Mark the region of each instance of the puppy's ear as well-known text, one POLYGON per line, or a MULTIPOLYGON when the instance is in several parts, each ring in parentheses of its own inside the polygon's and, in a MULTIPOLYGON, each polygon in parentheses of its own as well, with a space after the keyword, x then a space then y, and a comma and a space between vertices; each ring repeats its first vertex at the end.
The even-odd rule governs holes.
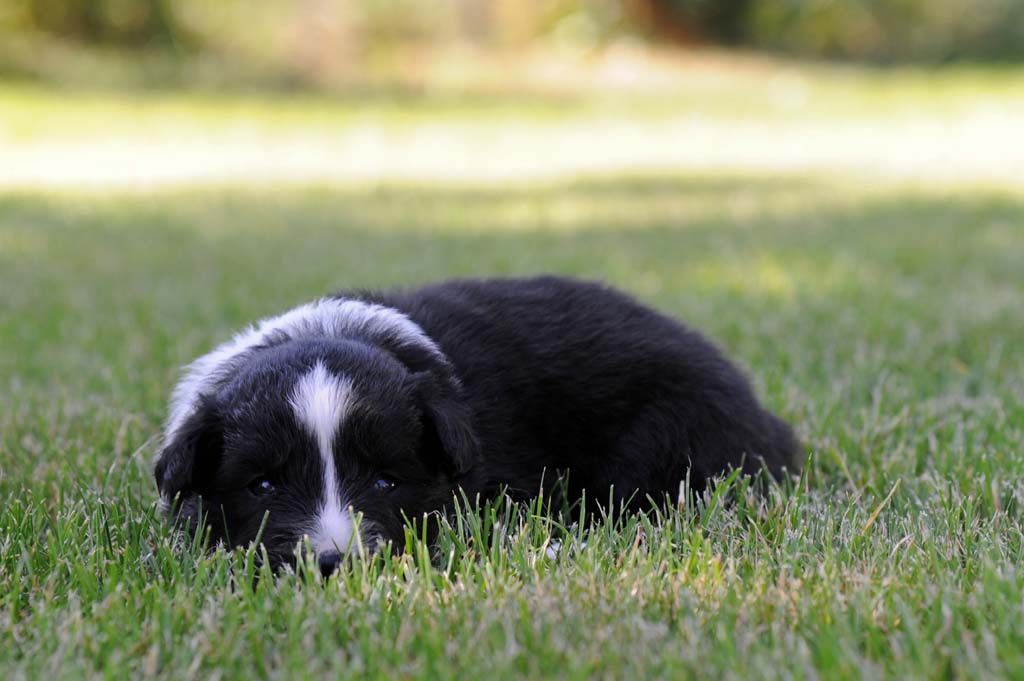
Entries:
POLYGON ((441 379, 428 372, 422 372, 414 375, 418 395, 425 419, 424 428, 424 453, 428 458, 435 459, 452 475, 458 476, 470 469, 477 459, 479 451, 479 445, 472 421, 472 414, 459 393, 458 385, 452 380, 441 379))
POLYGON ((189 497, 194 491, 197 481, 211 476, 216 469, 223 450, 223 435, 220 420, 214 407, 206 401, 202 401, 199 407, 171 437, 159 454, 154 469, 154 474, 160 495, 169 508, 179 494, 181 498, 189 497))

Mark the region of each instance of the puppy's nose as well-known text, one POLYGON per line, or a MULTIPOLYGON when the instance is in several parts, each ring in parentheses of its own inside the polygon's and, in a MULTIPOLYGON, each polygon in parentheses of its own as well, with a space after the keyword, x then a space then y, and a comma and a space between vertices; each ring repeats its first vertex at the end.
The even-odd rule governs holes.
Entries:
POLYGON ((323 552, 318 555, 318 560, 321 572, 324 577, 328 577, 335 572, 341 561, 341 556, 339 552, 333 551, 326 551, 328 552, 323 552))

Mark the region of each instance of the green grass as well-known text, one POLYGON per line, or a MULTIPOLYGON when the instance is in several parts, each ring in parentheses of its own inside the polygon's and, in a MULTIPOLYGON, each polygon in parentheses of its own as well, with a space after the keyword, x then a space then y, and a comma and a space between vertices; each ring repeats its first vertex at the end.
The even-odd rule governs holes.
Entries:
MULTIPOLYGON (((1024 199, 1017 185, 893 183, 842 174, 674 169, 494 185, 383 182, 357 185, 181 186, 143 191, 0 189, 0 678, 166 676, 594 678, 1020 678, 1024 673, 1024 199), (433 559, 416 541, 401 559, 357 561, 329 583, 304 574, 253 580, 255 552, 201 554, 157 519, 149 466, 169 390, 181 365, 241 325, 339 287, 412 283, 456 275, 517 274, 541 270, 603 278, 707 332, 749 371, 765 401, 795 425, 809 452, 807 471, 794 489, 757 499, 738 481, 729 482, 731 505, 711 496, 692 508, 585 529, 555 526, 535 509, 493 508, 460 516, 433 559), (568 547, 553 559, 545 553, 553 538, 568 547)), ((57 120, 75 135, 73 114, 56 94, 34 94, 29 114, 7 99, 7 121, 57 120)), ((192 112, 191 124, 203 128, 203 107, 169 95, 163 115, 141 99, 144 117, 192 112)), ((382 103, 396 122, 445 114, 423 103, 382 103)), ((973 90, 938 74, 935 97, 972 107, 973 90)), ((315 124, 323 112, 295 104, 283 132, 315 124)), ((503 125, 505 105, 481 105, 472 125, 503 125)), ((87 135, 121 104, 92 94, 102 115, 83 117, 87 135)), ((359 106, 338 100, 325 105, 341 127, 359 106)), ((862 74, 850 98, 869 98, 881 85, 862 74)), ((259 125, 276 115, 269 99, 245 114, 259 125)), ((578 115, 554 103, 537 127, 578 115)), ((122 119, 114 113, 105 134, 117 136, 122 119)))

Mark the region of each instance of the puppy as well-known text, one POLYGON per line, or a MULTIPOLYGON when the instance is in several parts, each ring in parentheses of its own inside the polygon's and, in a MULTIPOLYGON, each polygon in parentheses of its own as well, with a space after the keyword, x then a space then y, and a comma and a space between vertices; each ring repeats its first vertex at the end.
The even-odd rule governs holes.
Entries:
POLYGON ((603 285, 550 276, 524 279, 454 280, 413 290, 342 293, 264 320, 193 362, 175 389, 155 474, 163 508, 195 530, 206 527, 213 541, 244 546, 259 537, 275 566, 293 560, 299 546, 313 550, 326 575, 352 547, 402 546, 405 518, 415 519, 446 508, 460 488, 472 499, 506 492, 526 500, 561 474, 571 501, 583 495, 631 509, 676 496, 684 479, 699 492, 711 478, 737 468, 749 474, 764 471, 777 478, 800 469, 799 447, 789 427, 759 404, 745 378, 705 337, 603 285))

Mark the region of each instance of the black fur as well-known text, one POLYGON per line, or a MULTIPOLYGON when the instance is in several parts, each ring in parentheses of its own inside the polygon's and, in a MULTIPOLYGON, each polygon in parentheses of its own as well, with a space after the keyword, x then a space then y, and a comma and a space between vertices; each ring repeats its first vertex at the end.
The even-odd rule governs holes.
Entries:
POLYGON ((447 507, 456 489, 486 498, 505 490, 526 500, 561 473, 567 473, 568 493, 635 507, 676 496, 684 478, 698 491, 712 478, 737 467, 750 474, 765 470, 775 478, 800 470, 800 449, 789 427, 759 405, 745 377, 699 334, 606 286, 556 277, 522 279, 457 280, 408 291, 342 293, 339 297, 376 303, 405 313, 443 350, 443 358, 386 335, 311 338, 275 337, 241 356, 161 452, 155 473, 164 498, 179 496, 179 512, 198 527, 200 499, 215 539, 238 545, 252 541, 267 514, 262 540, 276 562, 288 560, 321 499, 323 467, 313 437, 302 429, 289 408, 288 395, 302 375, 319 361, 332 373, 351 378, 359 397, 334 442, 333 455, 343 496, 364 519, 363 539, 403 543, 403 515, 412 518, 447 507), (253 491, 250 483, 270 480, 272 492, 253 491), (392 489, 377 489, 378 480, 396 482, 392 489))

